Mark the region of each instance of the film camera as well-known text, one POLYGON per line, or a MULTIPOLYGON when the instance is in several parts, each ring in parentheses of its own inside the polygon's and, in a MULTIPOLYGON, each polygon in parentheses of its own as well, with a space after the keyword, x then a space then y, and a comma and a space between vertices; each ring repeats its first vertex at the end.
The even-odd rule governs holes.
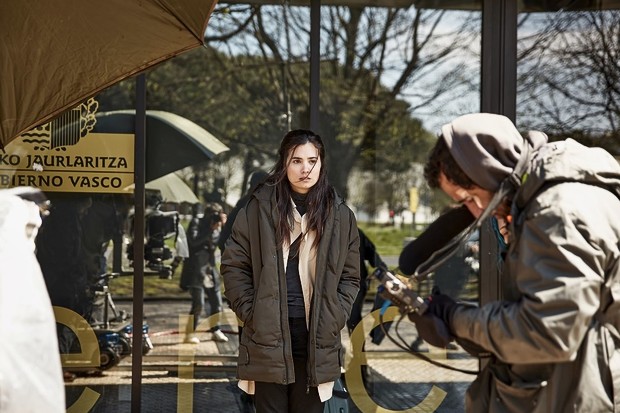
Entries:
POLYGON ((155 271, 160 272, 170 268, 164 265, 163 261, 168 260, 173 258, 172 250, 164 243, 167 238, 176 237, 178 234, 179 213, 175 212, 159 212, 159 214, 147 217, 146 233, 147 237, 147 241, 145 244, 145 259, 147 262, 147 267, 155 271))
MULTIPOLYGON (((166 245, 165 240, 174 237, 178 236, 178 225, 180 220, 180 216, 176 211, 166 212, 156 210, 146 217, 146 223, 145 228, 146 232, 146 236, 144 256, 147 268, 162 275, 169 275, 172 271, 170 265, 166 265, 164 261, 169 260, 173 258, 172 250, 166 245)), ((133 261, 133 242, 127 245, 127 256, 130 261, 133 261)))

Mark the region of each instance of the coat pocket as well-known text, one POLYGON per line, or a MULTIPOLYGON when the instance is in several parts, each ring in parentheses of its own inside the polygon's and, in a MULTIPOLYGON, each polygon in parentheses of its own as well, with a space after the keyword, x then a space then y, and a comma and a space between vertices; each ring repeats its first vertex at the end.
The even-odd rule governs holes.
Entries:
POLYGON ((526 382, 518 381, 509 384, 495 378, 495 385, 490 399, 495 402, 496 409, 493 408, 489 411, 498 412, 503 412, 507 411, 516 412, 520 411, 533 413, 538 412, 542 413, 547 411, 545 407, 544 398, 546 394, 547 381, 531 382, 526 382))
POLYGON ((245 365, 249 364, 249 353, 248 348, 244 345, 240 344, 239 346, 238 353, 238 364, 241 365, 245 365))
POLYGON ((501 413, 505 412, 546 413, 547 380, 522 380, 509 371, 509 367, 504 365, 490 365, 485 368, 469 389, 467 397, 467 411, 477 412, 501 413))
POLYGON ((341 354, 341 346, 338 345, 330 347, 317 348, 315 354, 316 359, 315 366, 315 370, 317 382, 318 383, 333 381, 339 377, 341 373, 341 363, 342 359, 341 354))

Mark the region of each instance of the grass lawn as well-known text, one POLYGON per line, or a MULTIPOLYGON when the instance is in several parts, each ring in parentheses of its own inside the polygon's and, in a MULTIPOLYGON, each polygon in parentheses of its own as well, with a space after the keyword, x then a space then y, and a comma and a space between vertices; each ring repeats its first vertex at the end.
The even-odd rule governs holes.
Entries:
MULTIPOLYGON (((179 286, 180 274, 180 266, 175 275, 172 279, 161 279, 157 276, 144 276, 144 298, 155 297, 190 298, 189 293, 181 290, 179 286)), ((134 277, 130 275, 128 276, 123 276, 110 280, 109 287, 114 298, 120 297, 125 298, 130 298, 133 293, 133 287, 134 277)))
MULTIPOLYGON (((380 256, 399 256, 405 244, 405 240, 410 239, 414 236, 414 231, 410 225, 399 227, 370 224, 359 222, 358 225, 375 246, 380 256)), ((415 235, 419 234, 420 230, 416 230, 415 235)))

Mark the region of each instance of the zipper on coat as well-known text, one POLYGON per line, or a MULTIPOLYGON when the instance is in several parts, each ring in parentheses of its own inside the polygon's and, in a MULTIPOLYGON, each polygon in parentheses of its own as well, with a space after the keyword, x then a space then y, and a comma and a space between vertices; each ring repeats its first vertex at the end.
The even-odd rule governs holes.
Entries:
MULTIPOLYGON (((291 335, 288 320, 288 316, 284 317, 282 315, 283 314, 287 315, 287 311, 282 304, 287 302, 286 287, 283 287, 280 269, 281 261, 280 262, 277 246, 276 248, 276 253, 274 257, 278 275, 278 292, 282 314, 280 315, 280 325, 282 336, 282 351, 285 368, 285 384, 291 384, 295 377, 293 372, 293 380, 289 374, 289 360, 287 357, 287 348, 286 331, 288 331, 289 346, 291 342, 291 335)), ((294 363, 291 357, 290 363, 294 363)))

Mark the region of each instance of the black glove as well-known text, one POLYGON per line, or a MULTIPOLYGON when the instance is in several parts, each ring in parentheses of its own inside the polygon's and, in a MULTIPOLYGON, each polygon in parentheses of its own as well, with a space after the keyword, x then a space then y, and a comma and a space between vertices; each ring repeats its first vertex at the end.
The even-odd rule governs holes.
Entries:
POLYGON ((428 307, 425 314, 433 314, 442 320, 450 330, 452 318, 455 311, 458 305, 450 296, 440 293, 439 290, 434 290, 434 293, 428 297, 427 302, 428 307))
POLYGON ((425 341, 430 344, 437 347, 445 348, 453 339, 450 329, 450 325, 453 314, 458 304, 450 297, 440 293, 438 289, 434 289, 432 295, 426 300, 427 304, 427 308, 422 316, 416 313, 409 314, 410 320, 414 322, 418 331, 419 336, 425 341))
POLYGON ((415 323, 418 334, 424 341, 435 347, 446 348, 453 338, 450 333, 448 328, 441 318, 438 317, 433 314, 425 313, 422 316, 415 312, 408 314, 409 319, 415 323))

